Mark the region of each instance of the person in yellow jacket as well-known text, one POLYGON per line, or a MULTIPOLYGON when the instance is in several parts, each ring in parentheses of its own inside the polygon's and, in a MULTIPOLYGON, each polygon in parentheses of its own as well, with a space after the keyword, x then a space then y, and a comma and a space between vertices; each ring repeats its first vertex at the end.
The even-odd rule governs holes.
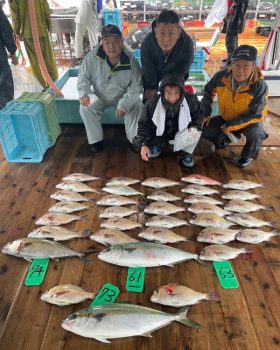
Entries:
MULTIPOLYGON (((34 43, 32 36, 32 26, 29 13, 28 0, 9 0, 12 18, 15 32, 19 39, 19 40, 23 40, 27 54, 29 59, 33 74, 39 81, 44 88, 48 86, 41 72, 41 70, 35 50, 34 43)), ((51 24, 50 9, 47 0, 41 0, 39 1, 35 1, 35 7, 37 23, 37 27, 41 49, 47 69, 53 81, 54 81, 58 78, 58 74, 53 52, 48 33, 51 29, 51 24)))
POLYGON ((253 159, 257 158, 261 144, 268 136, 263 127, 263 121, 267 114, 267 106, 268 88, 260 69, 256 66, 257 50, 255 47, 248 45, 241 45, 233 52, 231 67, 223 69, 217 72, 205 86, 201 107, 203 111, 203 128, 202 137, 214 143, 216 148, 224 148, 231 142, 232 134, 239 139, 242 133, 246 138, 246 143, 242 150, 240 158, 237 163, 238 167, 243 168, 249 165, 253 159), (219 111, 220 115, 211 117, 213 98, 217 96, 219 111))

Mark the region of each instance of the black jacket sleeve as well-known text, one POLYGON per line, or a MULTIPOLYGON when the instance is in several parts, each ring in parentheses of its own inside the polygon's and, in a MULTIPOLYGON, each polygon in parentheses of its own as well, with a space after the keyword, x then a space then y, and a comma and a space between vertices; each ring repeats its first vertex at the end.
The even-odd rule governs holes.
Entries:
POLYGON ((0 40, 2 43, 2 45, 4 45, 10 54, 14 55, 16 51, 16 47, 13 34, 13 30, 2 8, 0 8, 0 40))
POLYGON ((158 74, 158 67, 156 59, 154 57, 153 49, 151 48, 152 40, 152 33, 150 33, 144 40, 141 46, 141 60, 143 76, 143 83, 144 89, 158 90, 158 86, 160 79, 159 75, 158 74))
POLYGON ((191 118, 192 120, 188 127, 195 127, 198 129, 202 128, 201 127, 202 119, 202 113, 201 109, 200 104, 196 95, 191 95, 187 93, 185 93, 185 97, 188 103, 190 111, 191 118))
POLYGON ((214 75, 207 83, 204 88, 203 93, 203 97, 201 101, 201 105, 202 115, 205 117, 211 116, 212 112, 212 107, 214 98, 216 95, 216 89, 221 78, 221 71, 214 74, 214 75))

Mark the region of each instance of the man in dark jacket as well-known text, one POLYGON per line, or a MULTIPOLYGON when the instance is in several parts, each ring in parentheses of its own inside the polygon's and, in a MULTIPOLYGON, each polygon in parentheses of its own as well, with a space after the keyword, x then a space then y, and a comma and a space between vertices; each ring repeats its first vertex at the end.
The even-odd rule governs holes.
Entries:
MULTIPOLYGON (((181 161, 184 166, 190 169, 194 164, 192 154, 200 139, 201 132, 200 127, 202 121, 200 107, 197 97, 188 93, 184 89, 184 78, 173 75, 166 75, 161 79, 160 91, 160 95, 157 95, 147 101, 138 124, 138 130, 137 135, 133 140, 133 144, 135 149, 140 152, 143 160, 147 161, 151 158, 155 158, 159 156, 164 146, 168 143, 173 146, 174 152, 181 150, 181 161)), ((208 142, 208 154, 213 152, 212 143, 208 142), (209 153, 209 146, 211 149, 209 153)))
POLYGON ((12 28, 6 16, 3 11, 2 7, 0 5, 0 109, 2 109, 8 102, 14 98, 14 85, 11 70, 8 62, 7 51, 9 52, 13 64, 16 65, 18 64, 18 60, 15 54, 16 50, 16 47, 14 39, 13 32, 12 28))
POLYGON ((143 83, 145 92, 144 99, 149 99, 157 94, 159 84, 164 74, 175 74, 179 76, 183 76, 185 80, 188 78, 188 72, 193 61, 194 45, 192 40, 179 25, 179 18, 176 12, 169 10, 163 10, 155 21, 152 22, 152 32, 147 35, 141 46, 141 57, 143 76, 143 83))
POLYGON ((222 33, 226 33, 225 42, 228 57, 222 61, 227 65, 230 65, 231 61, 231 57, 234 51, 238 46, 238 35, 244 31, 245 27, 246 16, 246 12, 248 5, 249 0, 227 0, 228 4, 228 13, 224 20, 224 24, 223 26, 222 33))
POLYGON ((201 102, 204 118, 203 122, 206 126, 203 130, 202 136, 215 144, 216 148, 225 148, 234 136, 238 138, 243 134, 246 138, 246 143, 242 150, 237 166, 243 168, 249 165, 253 159, 257 158, 261 144, 268 136, 263 127, 263 122, 267 114, 267 104, 268 88, 259 68, 255 63, 257 56, 257 48, 247 45, 241 45, 233 52, 231 68, 226 68, 217 72, 205 86, 203 98, 201 102), (211 117, 213 99, 217 95, 218 104, 220 116, 211 117))

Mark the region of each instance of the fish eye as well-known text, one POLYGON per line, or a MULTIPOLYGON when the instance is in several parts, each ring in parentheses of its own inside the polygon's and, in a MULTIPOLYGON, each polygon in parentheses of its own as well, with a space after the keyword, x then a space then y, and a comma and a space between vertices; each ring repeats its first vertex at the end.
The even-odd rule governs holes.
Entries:
POLYGON ((66 320, 70 321, 76 319, 78 317, 77 314, 73 313, 75 314, 72 314, 65 319, 66 320))

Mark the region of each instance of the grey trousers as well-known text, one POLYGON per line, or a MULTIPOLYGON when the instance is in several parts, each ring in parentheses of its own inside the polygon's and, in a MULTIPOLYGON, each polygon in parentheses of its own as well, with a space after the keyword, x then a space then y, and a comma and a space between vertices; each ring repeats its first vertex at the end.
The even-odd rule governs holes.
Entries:
MULTIPOLYGON (((250 158, 258 159, 257 158, 262 142, 268 137, 268 134, 264 131, 262 122, 258 123, 255 123, 237 131, 234 131, 233 134, 239 138, 243 134, 246 138, 246 142, 241 152, 241 158, 245 159, 250 158)), ((216 116, 211 118, 209 125, 202 130, 202 136, 213 143, 218 148, 223 144, 224 140, 230 141, 226 136, 221 130, 221 126, 225 124, 225 120, 220 116, 216 116)))
MULTIPOLYGON (((103 140, 103 131, 101 121, 102 114, 105 109, 112 106, 116 108, 118 101, 108 102, 99 99, 91 105, 87 107, 80 106, 80 114, 85 126, 88 141, 89 145, 103 140)), ((143 105, 139 97, 139 101, 137 101, 130 110, 126 111, 125 116, 119 118, 124 118, 124 122, 126 135, 128 140, 132 143, 132 139, 137 135, 138 122, 142 112, 143 105)))

